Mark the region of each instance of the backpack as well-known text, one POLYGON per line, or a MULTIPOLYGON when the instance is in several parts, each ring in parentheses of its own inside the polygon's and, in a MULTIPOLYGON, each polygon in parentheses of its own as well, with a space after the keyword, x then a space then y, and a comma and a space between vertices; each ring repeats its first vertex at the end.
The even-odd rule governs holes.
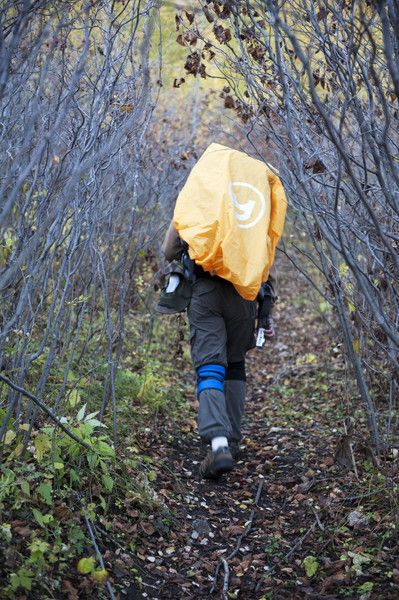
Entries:
POLYGON ((266 281, 274 259, 276 247, 283 231, 287 205, 287 199, 280 179, 268 165, 242 152, 214 143, 207 148, 191 171, 186 182, 177 199, 173 221, 181 239, 187 243, 190 258, 207 271, 231 282, 244 299, 255 300, 262 282, 266 281))

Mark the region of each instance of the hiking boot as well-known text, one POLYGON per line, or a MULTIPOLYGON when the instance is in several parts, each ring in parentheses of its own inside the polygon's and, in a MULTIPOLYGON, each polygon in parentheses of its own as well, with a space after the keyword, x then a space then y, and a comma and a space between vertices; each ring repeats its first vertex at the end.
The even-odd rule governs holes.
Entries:
POLYGON ((231 471, 233 467, 233 460, 229 447, 221 447, 215 451, 209 450, 204 460, 201 462, 199 470, 201 477, 212 479, 217 479, 224 473, 231 471))

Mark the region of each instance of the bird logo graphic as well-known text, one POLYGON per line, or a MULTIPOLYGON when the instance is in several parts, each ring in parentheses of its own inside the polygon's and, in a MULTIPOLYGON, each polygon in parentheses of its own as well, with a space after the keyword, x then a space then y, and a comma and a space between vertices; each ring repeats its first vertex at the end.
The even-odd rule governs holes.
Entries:
POLYGON ((261 192, 256 187, 249 183, 236 181, 237 182, 229 182, 228 191, 234 210, 234 215, 237 222, 237 227, 244 229, 248 229, 254 227, 262 218, 266 209, 266 203, 265 198, 261 192), (237 192, 241 189, 246 188, 246 200, 240 202, 237 197, 237 192), (250 195, 248 194, 248 190, 250 190, 250 195))

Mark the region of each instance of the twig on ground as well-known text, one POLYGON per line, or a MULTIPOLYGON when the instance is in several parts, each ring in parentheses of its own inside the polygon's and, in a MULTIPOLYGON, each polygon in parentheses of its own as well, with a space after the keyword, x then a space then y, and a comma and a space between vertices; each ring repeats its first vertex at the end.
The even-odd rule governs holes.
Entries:
POLYGON ((0 374, 0 380, 16 391, 20 393, 31 400, 49 416, 57 425, 63 431, 71 438, 78 443, 90 451, 91 447, 87 443, 77 436, 67 428, 53 412, 35 396, 30 392, 19 386, 14 383, 4 375, 0 374))
POLYGON ((213 582, 212 586, 210 590, 210 595, 214 593, 216 586, 218 575, 221 567, 223 563, 222 564, 222 560, 220 560, 216 568, 213 580, 213 582))
MULTIPOLYGON (((216 568, 210 593, 211 594, 215 591, 218 575, 222 565, 224 569, 223 594, 223 600, 227 600, 227 596, 229 577, 229 572, 228 561, 235 557, 239 550, 243 539, 249 532, 251 529, 255 513, 255 509, 254 507, 251 511, 249 519, 243 532, 239 537, 233 551, 226 557, 221 557, 219 562, 216 568)), ((258 504, 262 491, 264 483, 264 479, 260 479, 254 502, 255 507, 259 505, 258 504)))
POLYGON ((229 579, 229 568, 228 563, 226 559, 222 557, 221 559, 220 559, 224 569, 224 573, 223 588, 222 592, 223 596, 223 600, 227 600, 228 596, 227 595, 229 579))
MULTIPOLYGON (((89 518, 85 514, 84 516, 85 521, 88 530, 99 562, 102 569, 105 570, 105 566, 102 555, 98 546, 96 540, 89 518)), ((116 600, 111 583, 107 579, 106 586, 111 600, 116 600)))
MULTIPOLYGON (((127 550, 126 546, 123 545, 108 532, 100 526, 98 524, 96 525, 93 524, 94 529, 107 538, 116 546, 123 551, 119 556, 126 564, 126 558, 124 558, 124 555, 128 555, 131 559, 136 567, 140 570, 140 572, 148 578, 155 579, 155 577, 148 572, 141 564, 137 557, 134 554, 127 550)), ((160 586, 155 586, 148 583, 141 581, 142 585, 156 589, 160 586)))
POLYGON ((315 517, 317 524, 320 529, 320 530, 324 532, 325 528, 326 527, 322 524, 318 514, 315 508, 312 505, 312 511, 315 517))
POLYGON ((377 490, 375 490, 371 492, 358 495, 350 496, 343 498, 339 498, 335 499, 335 503, 348 502, 357 500, 361 500, 365 498, 369 498, 370 497, 375 496, 380 492, 377 490))
MULTIPOLYGON (((237 541, 235 549, 228 555, 227 560, 232 560, 238 552, 241 545, 243 539, 249 532, 251 528, 255 512, 255 509, 252 509, 249 519, 245 528, 243 532, 239 537, 237 541)), ((259 484, 257 492, 254 503, 257 507, 264 484, 264 479, 259 480, 259 484)))
POLYGON ((263 581, 265 576, 270 576, 277 569, 280 564, 288 559, 297 549, 301 547, 303 543, 307 538, 314 530, 317 524, 317 519, 308 529, 305 533, 294 545, 285 556, 266 573, 266 574, 261 577, 256 586, 255 591, 258 592, 263 581))
POLYGON ((353 449, 353 445, 352 441, 349 441, 349 446, 352 464, 353 464, 354 472, 357 480, 359 481, 359 477, 357 467, 354 453, 353 449))
POLYGON ((314 530, 316 526, 317 522, 315 521, 309 528, 305 533, 296 543, 286 555, 284 556, 283 561, 287 560, 297 549, 301 547, 303 543, 307 538, 314 530))

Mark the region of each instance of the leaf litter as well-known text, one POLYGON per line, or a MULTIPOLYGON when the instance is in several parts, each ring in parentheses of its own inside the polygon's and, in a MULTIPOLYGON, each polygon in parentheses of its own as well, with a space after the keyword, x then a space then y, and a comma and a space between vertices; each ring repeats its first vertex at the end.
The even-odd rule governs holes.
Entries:
MULTIPOLYGON (((145 598, 237 598, 250 600, 312 598, 397 598, 399 594, 399 564, 392 506, 387 499, 387 469, 377 469, 354 449, 346 460, 336 459, 347 411, 348 388, 343 357, 323 316, 314 307, 305 284, 295 275, 295 285, 287 278, 277 310, 278 340, 262 351, 252 350, 248 357, 248 387, 241 455, 232 473, 215 482, 199 479, 198 466, 204 453, 193 422, 182 424, 167 418, 161 426, 142 435, 140 445, 157 466, 156 493, 173 516, 166 523, 150 513, 140 525, 136 553, 146 564, 141 589, 145 598), (302 301, 300 311, 293 299, 302 301)), ((182 377, 192 382, 191 366, 186 364, 182 377)), ((366 441, 367 429, 360 422, 357 433, 366 441)), ((140 597, 127 594, 120 598, 140 597)))
MULTIPOLYGON (((103 568, 94 567, 93 548, 87 546, 80 555, 87 561, 61 575, 60 589, 64 598, 106 598, 111 588, 118 600, 159 599, 239 598, 245 600, 323 598, 396 599, 399 595, 399 565, 396 526, 397 504, 397 460, 377 460, 368 441, 367 428, 359 412, 358 399, 352 390, 340 349, 339 335, 318 311, 305 282, 287 266, 276 314, 279 337, 262 351, 250 351, 247 362, 248 388, 241 451, 233 471, 216 482, 201 480, 197 470, 205 452, 196 431, 193 371, 189 362, 187 347, 175 352, 179 391, 184 390, 187 408, 179 414, 171 409, 155 415, 151 426, 138 427, 117 450, 118 460, 126 468, 123 485, 114 486, 107 506, 99 490, 92 489, 104 507, 91 516, 93 535, 102 554, 103 568)), ((47 526, 46 516, 34 507, 35 523, 13 518, 3 534, 26 546, 47 526)), ((43 510, 50 500, 47 482, 41 482, 37 495, 43 510)), ((57 500, 53 512, 57 519, 67 519, 68 505, 57 500)), ((9 567, 16 560, 15 551, 9 547, 6 558, 9 567)), ((29 498, 30 489, 24 484, 22 491, 29 498)), ((83 522, 78 510, 75 525, 83 522)), ((164 352, 169 352, 166 339, 164 352)))

